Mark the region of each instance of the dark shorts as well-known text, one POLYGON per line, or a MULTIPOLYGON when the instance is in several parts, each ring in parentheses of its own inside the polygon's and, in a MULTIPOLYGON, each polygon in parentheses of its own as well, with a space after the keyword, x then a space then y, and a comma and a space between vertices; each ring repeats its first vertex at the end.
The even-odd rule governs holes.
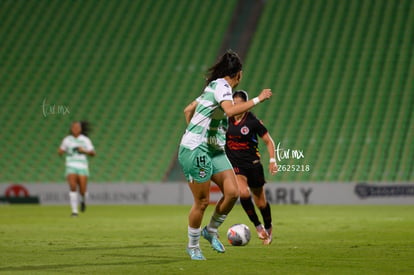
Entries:
POLYGON ((244 167, 240 167, 234 166, 234 170, 237 176, 238 175, 242 175, 246 177, 247 179, 248 186, 251 188, 258 188, 262 187, 266 183, 264 173, 263 167, 261 163, 259 163, 248 168, 244 167))

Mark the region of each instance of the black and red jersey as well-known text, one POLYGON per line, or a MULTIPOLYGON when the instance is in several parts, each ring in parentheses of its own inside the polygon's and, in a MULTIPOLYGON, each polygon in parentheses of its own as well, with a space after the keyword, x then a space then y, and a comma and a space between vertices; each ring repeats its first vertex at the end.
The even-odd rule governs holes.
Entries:
POLYGON ((259 119, 257 119, 255 115, 250 112, 246 112, 238 123, 233 117, 229 118, 228 128, 226 135, 226 153, 233 166, 238 167, 249 167, 261 160, 258 148, 258 136, 263 137, 268 132, 266 128, 259 119))

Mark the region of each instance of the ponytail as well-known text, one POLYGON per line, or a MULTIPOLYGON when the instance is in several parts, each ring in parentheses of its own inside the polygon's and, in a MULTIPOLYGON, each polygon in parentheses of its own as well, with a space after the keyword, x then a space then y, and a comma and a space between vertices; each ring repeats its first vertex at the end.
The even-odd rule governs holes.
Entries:
POLYGON ((207 72, 207 76, 206 80, 207 84, 214 80, 227 76, 231 77, 232 78, 236 76, 238 72, 242 70, 242 64, 239 56, 235 52, 231 50, 227 50, 219 59, 216 64, 209 68, 207 72))

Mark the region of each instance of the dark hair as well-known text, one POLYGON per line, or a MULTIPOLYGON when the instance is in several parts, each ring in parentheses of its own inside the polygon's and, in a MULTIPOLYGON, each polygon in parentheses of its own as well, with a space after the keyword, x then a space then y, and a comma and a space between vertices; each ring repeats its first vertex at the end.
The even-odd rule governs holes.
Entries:
MULTIPOLYGON (((81 127, 81 134, 87 136, 90 134, 91 130, 92 126, 91 128, 91 123, 87 121, 73 121, 72 124, 76 123, 80 123, 81 127)), ((72 133, 70 128, 70 131, 69 129, 70 134, 72 133)))
POLYGON ((232 96, 234 98, 238 97, 242 99, 244 100, 242 101, 246 101, 244 102, 248 101, 248 96, 247 92, 242 90, 237 90, 239 91, 235 91, 232 96))
POLYGON ((227 50, 219 59, 216 64, 209 68, 207 72, 207 79, 206 77, 207 84, 214 80, 227 76, 231 77, 232 78, 236 76, 238 72, 242 70, 242 63, 240 58, 237 53, 231 50, 227 50))

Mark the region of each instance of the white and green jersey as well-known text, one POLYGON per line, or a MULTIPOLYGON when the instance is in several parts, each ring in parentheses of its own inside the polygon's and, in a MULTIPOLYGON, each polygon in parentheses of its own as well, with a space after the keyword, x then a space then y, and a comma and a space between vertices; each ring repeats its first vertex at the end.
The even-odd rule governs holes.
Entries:
POLYGON ((60 146, 60 148, 66 152, 66 167, 79 168, 81 169, 88 168, 88 161, 86 155, 78 152, 76 148, 81 147, 84 149, 90 151, 95 149, 91 141, 87 136, 81 135, 77 137, 71 135, 64 138, 60 146))
POLYGON ((225 136, 227 128, 227 118, 220 105, 221 101, 228 100, 232 101, 232 88, 225 79, 221 78, 209 83, 201 95, 201 96, 196 99, 198 103, 192 118, 181 141, 181 145, 192 150, 198 147, 203 147, 207 150, 213 153, 217 151, 224 151, 225 140, 225 136))

